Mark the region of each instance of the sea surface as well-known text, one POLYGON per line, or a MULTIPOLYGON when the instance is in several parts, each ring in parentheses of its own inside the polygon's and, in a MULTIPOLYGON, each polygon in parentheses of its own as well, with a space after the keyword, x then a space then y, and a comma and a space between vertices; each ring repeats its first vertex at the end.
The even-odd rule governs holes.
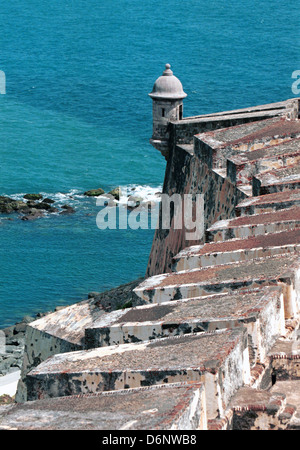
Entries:
POLYGON ((0 95, 0 194, 20 199, 27 193, 38 192, 55 200, 59 205, 68 204, 76 209, 75 215, 49 215, 38 220, 25 222, 16 215, 0 216, 0 328, 13 324, 27 314, 31 315, 82 300, 91 291, 103 291, 144 275, 155 230, 147 229, 100 230, 95 222, 99 209, 95 200, 82 195, 85 190, 101 187, 106 191, 118 186, 151 199, 162 187, 166 160, 148 143, 152 133, 152 105, 148 93, 168 62, 189 96, 184 100, 184 116, 190 116, 284 100, 295 96, 291 89, 293 72, 300 69, 299 52, 299 3, 293 0, 240 1, 224 0, 75 0, 16 0, 2 5, 0 19, 0 70, 5 73, 6 95, 0 95))

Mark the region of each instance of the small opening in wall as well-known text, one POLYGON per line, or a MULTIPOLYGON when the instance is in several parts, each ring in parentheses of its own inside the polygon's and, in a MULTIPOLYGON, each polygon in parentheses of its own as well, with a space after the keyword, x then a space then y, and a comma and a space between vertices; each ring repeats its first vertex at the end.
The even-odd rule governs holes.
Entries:
POLYGON ((162 113, 162 117, 165 117, 165 110, 163 107, 161 113, 162 113))
POLYGON ((179 108, 179 120, 182 120, 183 116, 183 105, 180 105, 179 108))

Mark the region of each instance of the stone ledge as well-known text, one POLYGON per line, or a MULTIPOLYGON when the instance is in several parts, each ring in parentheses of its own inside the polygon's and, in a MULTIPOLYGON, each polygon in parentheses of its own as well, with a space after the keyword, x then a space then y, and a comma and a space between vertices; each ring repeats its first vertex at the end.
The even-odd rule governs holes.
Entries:
POLYGON ((190 334, 182 336, 165 338, 139 344, 125 344, 121 345, 56 355, 50 358, 28 374, 25 380, 27 386, 28 400, 63 396, 153 385, 156 384, 191 381, 204 383, 206 389, 207 409, 208 418, 214 418, 218 413, 222 414, 234 392, 244 383, 249 381, 249 360, 247 342, 247 333, 245 328, 237 328, 232 330, 222 330, 214 332, 190 334))
POLYGON ((288 120, 284 118, 275 117, 271 118, 219 129, 198 134, 194 136, 195 154, 211 168, 218 168, 226 167, 226 160, 239 152, 249 152, 269 146, 278 144, 300 136, 300 124, 298 120, 288 120))
POLYGON ((0 416, 0 430, 8 429, 25 430, 134 430, 186 430, 207 430, 205 389, 202 383, 176 383, 172 384, 91 394, 47 399, 28 402, 23 405, 18 404, 8 410, 0 416))
POLYGON ((211 266, 231 263, 289 253, 294 254, 300 251, 300 227, 299 229, 253 236, 243 239, 231 239, 223 241, 211 242, 205 244, 188 247, 183 250, 173 258, 172 271, 180 271, 189 270, 211 266))
POLYGON ((245 326, 248 332, 248 342, 251 365, 264 361, 267 353, 275 342, 277 337, 285 334, 283 301, 281 287, 267 287, 266 288, 231 294, 219 294, 192 299, 175 301, 152 305, 142 306, 116 313, 110 313, 86 330, 86 340, 89 344, 89 348, 93 348, 142 341, 203 331, 208 332, 221 329, 245 326))
POLYGON ((296 287, 298 280, 300 269, 300 263, 299 256, 295 255, 278 255, 273 257, 227 264, 216 266, 211 266, 204 268, 170 273, 154 276, 146 280, 135 289, 135 293, 149 303, 163 303, 167 301, 197 297, 214 293, 227 292, 233 292, 242 289, 247 289, 260 287, 268 285, 282 285, 284 293, 285 318, 289 318, 293 317, 298 313, 300 305, 300 299, 298 291, 296 287))
POLYGON ((288 166, 295 165, 300 163, 300 155, 299 153, 300 139, 291 139, 280 144, 266 147, 262 149, 237 154, 230 157, 227 161, 227 177, 234 183, 238 185, 247 184, 251 184, 254 176, 264 171, 282 168, 288 166))
POLYGON ((249 215, 267 212, 273 212, 282 209, 286 209, 291 207, 300 205, 300 190, 290 190, 263 195, 255 197, 248 198, 240 202, 236 207, 236 216, 242 216, 249 215))
POLYGON ((209 228, 205 231, 206 242, 216 242, 231 239, 240 239, 247 238, 251 236, 256 236, 268 233, 274 233, 282 231, 293 230, 300 227, 300 207, 294 206, 294 207, 273 212, 256 214, 248 216, 244 216, 230 219, 217 221, 209 228))
POLYGON ((280 169, 274 169, 270 171, 266 171, 260 174, 254 176, 252 182, 253 192, 253 196, 257 196, 275 193, 284 191, 289 190, 300 189, 300 165, 291 166, 280 169))

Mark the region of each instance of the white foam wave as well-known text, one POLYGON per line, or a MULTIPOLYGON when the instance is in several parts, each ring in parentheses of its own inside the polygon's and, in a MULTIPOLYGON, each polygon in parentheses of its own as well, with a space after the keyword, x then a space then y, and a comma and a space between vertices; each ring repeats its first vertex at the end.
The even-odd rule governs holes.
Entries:
POLYGON ((147 185, 141 185, 131 184, 133 185, 120 186, 122 195, 121 196, 119 203, 123 204, 127 203, 129 197, 137 197, 142 198, 144 202, 152 201, 153 202, 160 202, 160 195, 162 191, 162 186, 158 186, 154 187, 147 185))
MULTIPOLYGON (((155 186, 131 184, 124 186, 126 185, 119 186, 121 190, 121 195, 120 199, 117 203, 125 205, 128 201, 129 196, 141 198, 143 202, 160 202, 160 195, 162 191, 162 186, 155 186)), ((54 206, 61 206, 66 203, 74 206, 83 200, 87 198, 83 193, 77 189, 73 189, 68 192, 37 192, 45 198, 49 198, 55 201, 56 205, 54 206)), ((15 200, 24 200, 24 196, 27 192, 18 193, 7 195, 7 196, 15 200)), ((94 197, 95 199, 98 197, 94 197)))

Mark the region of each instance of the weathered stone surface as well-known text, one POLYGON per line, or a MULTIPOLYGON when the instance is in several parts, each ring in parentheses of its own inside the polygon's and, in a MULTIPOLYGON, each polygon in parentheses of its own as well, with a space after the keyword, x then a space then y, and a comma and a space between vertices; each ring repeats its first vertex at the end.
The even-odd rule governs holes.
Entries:
POLYGON ((30 372, 25 379, 29 400, 40 398, 58 397, 84 393, 91 393, 109 390, 115 390, 168 383, 190 381, 203 382, 206 390, 207 408, 207 418, 215 417, 217 413, 222 415, 232 395, 244 383, 249 381, 250 372, 247 339, 247 333, 245 328, 236 328, 232 330, 221 330, 210 333, 199 333, 161 339, 135 344, 126 344, 90 350, 55 355, 30 372))
MULTIPOLYGON (((295 421, 295 409, 279 391, 263 398, 272 383, 299 379, 297 330, 300 310, 299 201, 296 190, 299 174, 299 99, 292 99, 286 102, 174 121, 168 112, 164 119, 170 120, 159 138, 164 142, 168 159, 163 194, 202 194, 204 207, 197 223, 203 222, 206 234, 190 238, 190 229, 173 229, 174 215, 171 207, 171 229, 159 228, 156 232, 146 275, 159 274, 138 285, 136 293, 121 291, 107 297, 91 292, 88 300, 72 315, 70 307, 55 311, 57 315, 37 325, 30 323, 22 379, 17 396, 32 399, 45 397, 42 418, 59 427, 58 420, 53 422, 54 412, 47 397, 58 396, 60 418, 68 420, 61 407, 61 403, 70 401, 68 416, 84 428, 88 422, 78 422, 78 416, 70 407, 78 407, 69 396, 75 394, 85 399, 88 392, 95 410, 91 413, 87 402, 82 410, 93 429, 100 406, 94 402, 94 397, 102 397, 101 392, 114 389, 116 393, 126 387, 126 394, 138 386, 167 385, 175 381, 203 382, 207 404, 193 400, 193 405, 207 410, 208 429, 282 429, 299 426, 300 421, 295 421), (115 308, 139 305, 139 301, 149 303, 145 306, 110 312, 115 308), (235 393, 240 394, 239 401, 232 408, 229 403, 235 393), (172 259, 178 272, 171 273, 172 259), (249 198, 253 193, 261 195, 255 199, 249 198), (44 415, 46 402, 50 415, 44 415), (80 351, 72 351, 77 344, 80 351)), ((16 342, 10 340, 7 359, 16 352, 16 342)), ((141 426, 133 419, 123 425, 127 429, 141 426)), ((35 411, 27 423, 31 425, 38 417, 35 411)), ((191 417, 190 402, 183 417, 191 417)), ((15 408, 19 421, 26 415, 15 408)), ((37 203, 28 201, 26 207, 34 208, 37 203)), ((34 411, 43 403, 34 402, 34 411)), ((130 410, 135 412, 134 401, 130 410)), ((11 409, 6 409, 7 418, 11 409)), ((104 407, 107 415, 107 401, 104 407)))
POLYGON ((254 288, 269 285, 279 285, 283 286, 285 314, 286 318, 292 317, 298 313, 300 305, 300 293, 299 288, 300 266, 299 256, 295 255, 280 255, 268 258, 261 258, 251 261, 244 261, 216 266, 210 266, 205 268, 186 271, 163 274, 148 278, 135 289, 136 294, 149 303, 163 303, 167 301, 196 297, 209 294, 227 291, 235 292, 237 289, 254 288))
POLYGON ((300 189, 300 168, 299 164, 294 165, 280 169, 274 169, 270 171, 266 171, 253 177, 252 184, 253 196, 257 196, 262 195, 289 190, 300 189))
POLYGON ((273 212, 282 209, 286 209, 295 206, 300 206, 300 190, 288 190, 280 192, 253 197, 248 198, 241 201, 235 208, 237 216, 242 216, 261 213, 268 212, 273 212))
POLYGON ((298 120, 294 120, 290 121, 285 118, 269 118, 271 119, 261 120, 257 122, 247 123, 236 126, 199 134, 194 137, 195 154, 211 168, 226 168, 226 160, 239 152, 250 152, 283 142, 288 141, 292 138, 300 136, 300 126, 298 120))
POLYGON ((11 429, 24 430, 203 430, 207 429, 205 389, 203 383, 174 383, 174 384, 154 386, 149 387, 106 392, 97 394, 73 396, 32 401, 22 405, 16 405, 0 414, 0 430, 11 429))
POLYGON ((268 355, 272 362, 273 374, 276 380, 300 380, 300 340, 296 338, 287 340, 279 339, 271 350, 268 355))
POLYGON ((286 396, 279 392, 269 392, 264 390, 252 389, 249 387, 242 387, 235 395, 231 401, 230 407, 233 411, 233 429, 238 430, 277 430, 287 428, 281 415, 285 412, 286 402, 286 396))
MULTIPOLYGON (((203 195, 203 201, 204 211, 201 217, 204 223, 204 230, 218 220, 235 216, 235 206, 247 195, 238 189, 221 174, 209 169, 208 166, 186 151, 176 147, 171 153, 167 165, 166 174, 163 192, 171 197, 174 193, 187 194, 199 194, 203 195)), ((184 227, 181 229, 174 229, 174 218, 171 214, 171 229, 165 229, 160 228, 156 230, 150 255, 146 275, 149 276, 171 271, 172 258, 181 250, 188 246, 199 244, 204 242, 204 236, 200 238, 194 236, 184 227)))
POLYGON ((280 393, 285 394, 286 398, 287 406, 281 415, 281 421, 284 422, 285 428, 289 430, 300 430, 300 398, 299 394, 300 390, 300 380, 286 380, 284 381, 278 381, 274 384, 270 390, 271 394, 280 393))
POLYGON ((264 361, 267 353, 271 348, 277 338, 285 334, 283 299, 281 287, 268 287, 266 288, 231 294, 219 294, 191 299, 168 302, 161 304, 141 306, 121 311, 116 311, 101 317, 93 323, 92 327, 86 329, 86 345, 91 348, 142 341, 203 331, 207 332, 225 328, 231 328, 245 326, 248 332, 248 341, 251 364, 264 361))
POLYGON ((206 242, 216 241, 222 241, 227 239, 240 238, 247 238, 251 236, 256 236, 264 234, 296 229, 300 227, 300 207, 294 206, 295 207, 268 213, 263 213, 240 217, 215 222, 206 232, 206 242))
POLYGON ((93 325, 105 312, 114 309, 132 305, 139 304, 139 298, 131 291, 143 279, 139 279, 102 293, 91 293, 88 300, 85 300, 58 310, 30 323, 26 330, 26 343, 23 360, 21 379, 18 385, 18 389, 16 399, 21 402, 26 400, 26 387, 23 382, 23 379, 30 370, 52 355, 67 352, 83 349, 85 348, 85 329, 93 325))
POLYGON ((210 114, 184 118, 183 120, 170 122, 171 130, 171 135, 175 135, 176 142, 180 144, 190 144, 193 140, 193 136, 197 134, 213 130, 238 126, 236 125, 252 122, 256 122, 275 117, 288 117, 295 120, 298 116, 298 110, 297 99, 291 99, 287 101, 274 103, 266 105, 262 105, 246 108, 230 111, 226 111, 210 114))
POLYGON ((261 235, 253 236, 243 239, 231 239, 223 241, 210 242, 203 245, 187 247, 173 258, 172 271, 179 271, 195 269, 204 267, 248 260, 267 257, 289 253, 294 254, 300 251, 300 228, 293 230, 274 233, 269 233, 261 235))
POLYGON ((299 151, 300 143, 300 139, 294 139, 280 143, 282 144, 270 146, 257 150, 237 154, 230 157, 227 161, 227 175, 232 182, 238 185, 245 184, 251 184, 254 175, 256 175, 266 170, 270 170, 282 168, 291 165, 295 165, 300 163, 300 155, 299 151))

